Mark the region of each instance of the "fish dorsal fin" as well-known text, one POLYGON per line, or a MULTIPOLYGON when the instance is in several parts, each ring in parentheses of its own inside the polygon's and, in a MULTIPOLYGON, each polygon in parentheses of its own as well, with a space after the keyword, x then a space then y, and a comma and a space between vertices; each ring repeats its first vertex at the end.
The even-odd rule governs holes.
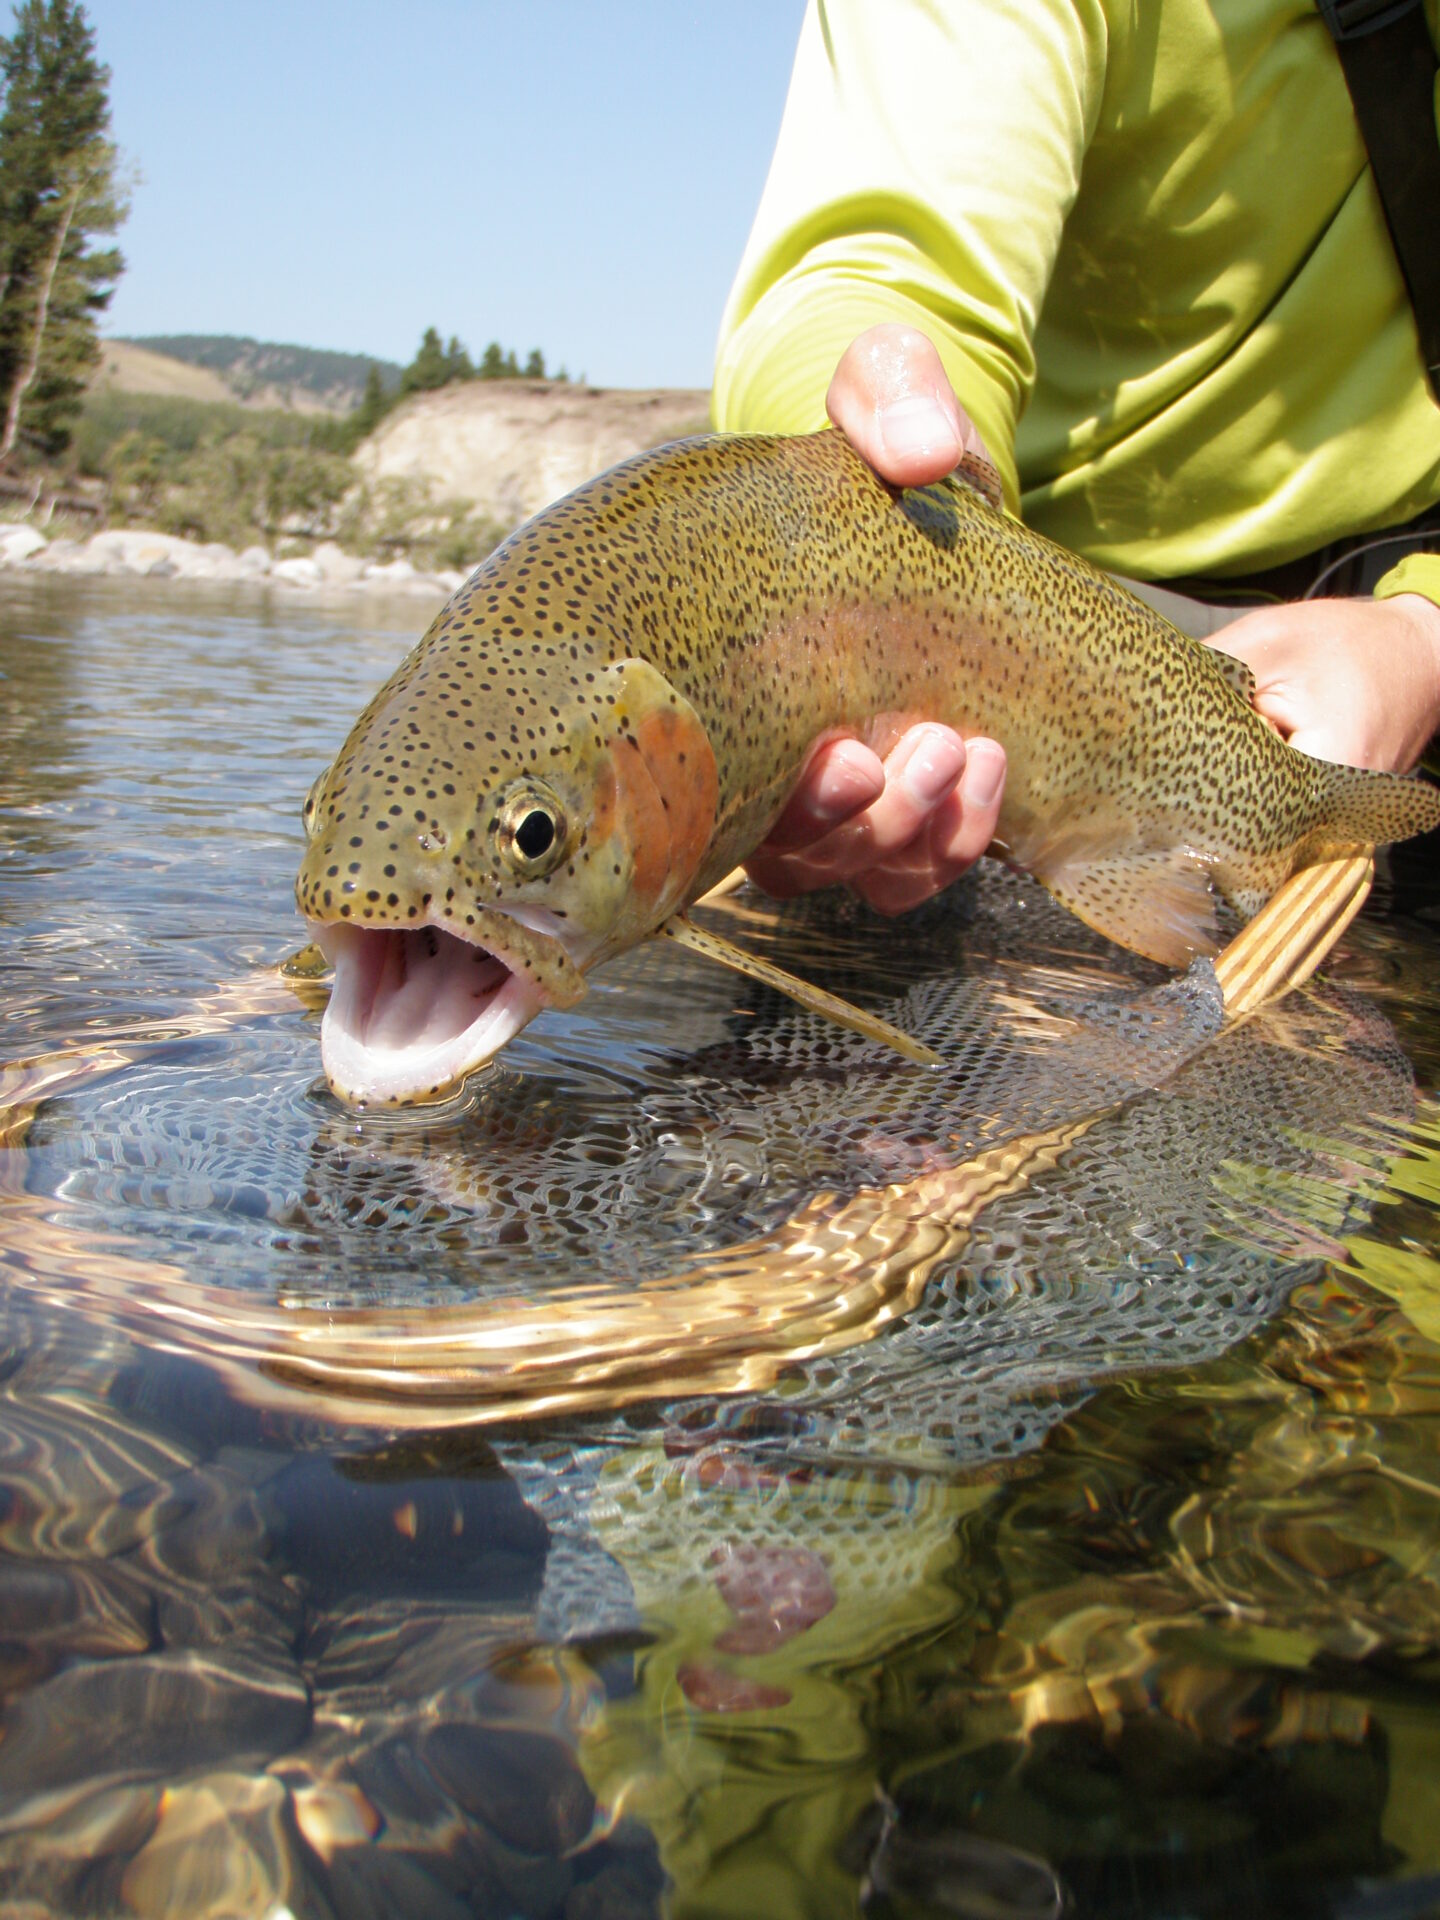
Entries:
POLYGON ((968 451, 963 454, 955 467, 942 484, 977 493, 998 511, 1004 512, 1004 499, 1003 484, 999 472, 990 461, 978 453, 968 451))
POLYGON ((930 1066, 943 1064, 939 1055, 888 1022, 753 955, 710 930, 700 928, 684 915, 675 915, 656 931, 690 950, 783 993, 801 1005, 865 1037, 883 1043, 914 1063, 930 1066))
POLYGON ((1201 642, 1205 647, 1213 666, 1248 706, 1254 707, 1257 690, 1256 680, 1253 671, 1245 661, 1206 642, 1201 642))

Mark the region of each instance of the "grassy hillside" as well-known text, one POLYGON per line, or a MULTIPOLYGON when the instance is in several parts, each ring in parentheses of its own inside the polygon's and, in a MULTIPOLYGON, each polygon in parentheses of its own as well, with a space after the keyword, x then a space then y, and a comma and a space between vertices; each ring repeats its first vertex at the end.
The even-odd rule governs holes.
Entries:
POLYGON ((141 393, 212 402, 232 402, 234 395, 219 374, 209 369, 175 359, 125 341, 109 340, 102 342, 102 360, 91 381, 92 389, 112 390, 123 393, 141 393))
POLYGON ((378 366, 386 390, 398 387, 402 369, 395 363, 364 355, 255 340, 249 337, 218 335, 141 336, 121 343, 214 375, 231 396, 244 401, 258 398, 291 405, 318 404, 336 412, 346 410, 361 398, 370 366, 378 366))

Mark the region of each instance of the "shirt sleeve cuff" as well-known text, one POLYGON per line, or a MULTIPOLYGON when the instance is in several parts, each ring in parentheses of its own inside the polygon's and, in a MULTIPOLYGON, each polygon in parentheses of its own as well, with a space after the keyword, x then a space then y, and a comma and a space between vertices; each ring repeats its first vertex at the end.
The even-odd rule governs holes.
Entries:
POLYGON ((1407 593, 1418 594, 1440 607, 1440 553, 1414 553, 1406 556, 1379 580, 1373 590, 1373 598, 1384 599, 1407 593))
POLYGON ((881 322, 903 322, 927 334, 937 348, 952 386, 977 427, 1002 478, 1007 508, 1018 513, 1019 492, 1013 447, 1014 413, 1001 381, 960 343, 954 330, 919 303, 888 287, 863 283, 849 289, 827 282, 820 298, 789 282, 772 287, 720 347, 712 403, 713 423, 723 431, 807 432, 825 424, 824 397, 839 359, 855 336, 881 322))

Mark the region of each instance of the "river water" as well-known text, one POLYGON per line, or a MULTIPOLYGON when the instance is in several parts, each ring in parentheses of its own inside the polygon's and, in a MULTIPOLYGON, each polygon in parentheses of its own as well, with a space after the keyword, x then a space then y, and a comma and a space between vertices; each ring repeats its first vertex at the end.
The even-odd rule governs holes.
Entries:
POLYGON ((15 1914, 644 1916, 1420 1916, 1440 1911, 1440 895, 1427 848, 1397 856, 1318 987, 1232 1032, 1202 989, 1107 948, 1024 883, 988 870, 897 927, 839 899, 715 908, 717 928, 930 1038, 950 1065, 929 1077, 684 954, 629 955, 569 1014, 538 1021, 459 1105, 419 1121, 347 1114, 319 1078, 318 984, 286 985, 303 794, 429 609, 8 576, 0 587, 0 1907, 15 1914))

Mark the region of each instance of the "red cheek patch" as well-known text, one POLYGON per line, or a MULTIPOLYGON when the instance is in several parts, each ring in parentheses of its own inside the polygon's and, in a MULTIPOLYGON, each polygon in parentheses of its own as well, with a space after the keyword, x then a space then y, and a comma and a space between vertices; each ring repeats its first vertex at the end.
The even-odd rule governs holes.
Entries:
POLYGON ((683 875, 686 886, 702 863, 713 835, 718 796, 718 774, 714 754, 706 733, 692 709, 676 705, 659 708, 641 715, 634 729, 639 746, 665 810, 669 832, 671 873, 683 875))
POLYGON ((618 811, 633 864, 632 886, 637 909, 649 927, 658 925, 685 902, 690 884, 703 862, 713 834, 718 794, 718 774, 713 751, 696 714, 686 705, 666 702, 635 714, 629 730, 613 739, 611 753, 618 811))

